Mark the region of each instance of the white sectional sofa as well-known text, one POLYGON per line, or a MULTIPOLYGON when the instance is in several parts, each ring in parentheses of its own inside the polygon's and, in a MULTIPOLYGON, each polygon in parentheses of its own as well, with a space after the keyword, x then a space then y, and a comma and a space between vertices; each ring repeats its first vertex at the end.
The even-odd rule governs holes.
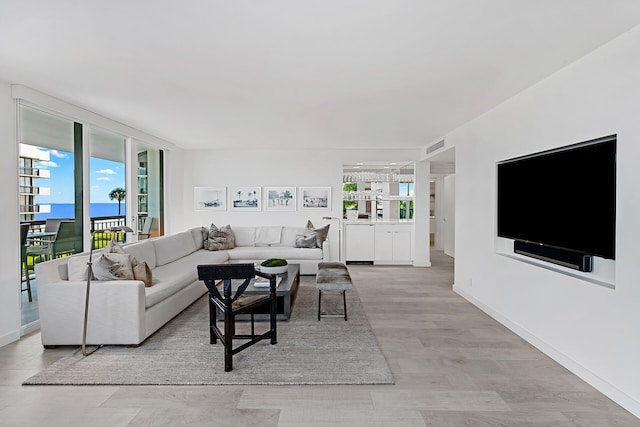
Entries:
MULTIPOLYGON (((92 281, 90 300, 87 344, 109 344, 138 345, 206 292, 206 287, 197 277, 196 265, 233 262, 259 262, 268 258, 285 258, 290 264, 301 264, 301 274, 316 274, 318 261, 329 261, 328 242, 324 242, 322 248, 295 248, 296 235, 305 233, 306 228, 286 227, 244 227, 232 228, 236 239, 236 248, 211 252, 203 248, 203 229, 199 227, 173 235, 150 239, 123 246, 124 250, 141 262, 146 262, 152 273, 152 286, 146 288, 141 280, 126 280, 92 281)), ((79 345, 82 341, 86 280, 69 280, 68 262, 73 257, 63 257, 39 264, 35 267, 38 289, 42 345, 46 346, 69 345, 79 345)), ((94 252, 94 259, 100 254, 94 252)))

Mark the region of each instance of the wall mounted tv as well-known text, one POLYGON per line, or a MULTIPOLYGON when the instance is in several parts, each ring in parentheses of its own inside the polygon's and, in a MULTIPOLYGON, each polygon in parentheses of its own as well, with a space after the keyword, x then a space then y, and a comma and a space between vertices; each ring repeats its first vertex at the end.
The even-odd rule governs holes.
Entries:
POLYGON ((565 253, 589 257, 596 256, 608 259, 615 259, 616 208, 616 153, 617 139, 616 134, 601 138, 503 161, 497 164, 497 236, 516 240, 514 244, 548 251, 538 258, 561 256, 565 253))

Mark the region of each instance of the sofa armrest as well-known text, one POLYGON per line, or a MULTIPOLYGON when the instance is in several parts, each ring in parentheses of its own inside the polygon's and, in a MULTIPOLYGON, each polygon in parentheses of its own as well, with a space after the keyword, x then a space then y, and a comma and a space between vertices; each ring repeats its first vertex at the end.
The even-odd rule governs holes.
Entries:
POLYGON ((329 241, 327 238, 323 243, 322 247, 323 259, 324 262, 330 262, 330 246, 329 241))
MULTIPOLYGON (((139 344, 145 338, 145 288, 143 282, 135 280, 115 280, 111 281, 91 281, 87 335, 87 344, 139 344)), ((38 290, 42 345, 79 345, 82 341, 86 292, 86 281, 62 281, 38 283, 38 290)))

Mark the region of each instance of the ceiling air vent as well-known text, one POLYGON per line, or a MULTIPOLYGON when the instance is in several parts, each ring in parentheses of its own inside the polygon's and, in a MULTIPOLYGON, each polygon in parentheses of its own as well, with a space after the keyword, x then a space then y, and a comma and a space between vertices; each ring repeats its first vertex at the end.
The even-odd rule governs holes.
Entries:
POLYGON ((445 143, 445 140, 443 139, 431 145, 426 148, 426 154, 429 154, 439 149, 444 147, 445 143))

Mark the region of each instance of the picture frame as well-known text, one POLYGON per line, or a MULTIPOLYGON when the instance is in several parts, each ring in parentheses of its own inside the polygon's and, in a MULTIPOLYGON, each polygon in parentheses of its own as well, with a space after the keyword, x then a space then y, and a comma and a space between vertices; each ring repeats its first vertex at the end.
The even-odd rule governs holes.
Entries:
POLYGON ((262 211, 262 190, 260 186, 249 186, 247 187, 230 187, 229 196, 229 202, 230 210, 235 211, 262 211))
POLYGON ((282 187, 264 187, 263 200, 263 210, 268 211, 296 211, 296 186, 290 187, 284 186, 282 187))
POLYGON ((331 210, 331 187, 300 187, 300 210, 331 210))
POLYGON ((194 210, 202 210, 225 211, 227 210, 227 187, 194 187, 194 210))

